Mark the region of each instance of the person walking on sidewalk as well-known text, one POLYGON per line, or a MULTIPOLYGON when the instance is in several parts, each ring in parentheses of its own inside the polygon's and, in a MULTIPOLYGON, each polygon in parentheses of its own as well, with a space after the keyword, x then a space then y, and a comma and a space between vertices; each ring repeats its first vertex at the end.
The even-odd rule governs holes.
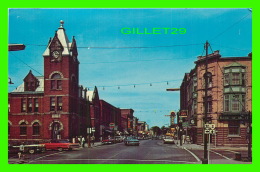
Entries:
POLYGON ((94 134, 91 138, 92 145, 94 146, 95 140, 94 134))
POLYGON ((82 140, 82 146, 84 149, 85 145, 85 137, 83 135, 82 140))
POLYGON ((25 147, 23 141, 19 147, 19 149, 18 156, 20 161, 22 157, 23 160, 25 155, 24 154, 25 147))

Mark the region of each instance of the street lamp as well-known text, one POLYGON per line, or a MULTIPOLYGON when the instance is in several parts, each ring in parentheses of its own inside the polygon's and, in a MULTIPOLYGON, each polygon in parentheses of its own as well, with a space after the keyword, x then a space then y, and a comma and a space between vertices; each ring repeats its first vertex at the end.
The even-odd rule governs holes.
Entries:
POLYGON ((8 84, 14 84, 11 80, 10 76, 9 78, 9 80, 8 84))
POLYGON ((8 47, 8 51, 17 51, 24 50, 25 49, 25 45, 23 44, 9 44, 8 47))

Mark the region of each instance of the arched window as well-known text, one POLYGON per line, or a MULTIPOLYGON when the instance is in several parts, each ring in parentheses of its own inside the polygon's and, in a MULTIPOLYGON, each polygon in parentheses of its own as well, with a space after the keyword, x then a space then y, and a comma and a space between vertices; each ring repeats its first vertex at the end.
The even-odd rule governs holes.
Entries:
POLYGON ((55 90, 60 89, 58 90, 62 89, 62 83, 61 78, 62 78, 60 74, 58 73, 54 73, 51 77, 51 89, 53 90, 55 90))
POLYGON ((52 139, 60 139, 61 136, 60 135, 61 126, 59 122, 54 122, 52 125, 52 139))
POLYGON ((20 135, 27 135, 27 124, 24 122, 23 121, 20 125, 20 135))
POLYGON ((10 130, 11 128, 10 123, 8 123, 8 135, 10 135, 10 130))
POLYGON ((40 135, 40 124, 37 122, 36 121, 33 125, 33 135, 40 135))

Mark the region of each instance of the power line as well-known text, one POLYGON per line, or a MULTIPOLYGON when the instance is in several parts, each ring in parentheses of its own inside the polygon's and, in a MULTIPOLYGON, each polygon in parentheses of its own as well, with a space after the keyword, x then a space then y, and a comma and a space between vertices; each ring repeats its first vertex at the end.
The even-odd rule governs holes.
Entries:
MULTIPOLYGON (((97 86, 95 87, 103 88, 104 91, 106 89, 104 88, 117 87, 118 87, 119 90, 121 87, 132 86, 135 88, 137 87, 135 86, 145 85, 150 86, 150 87, 154 85, 152 84, 165 83, 168 85, 169 85, 169 82, 174 82, 183 80, 181 79, 176 79, 178 80, 173 80, 161 81, 153 82, 139 83, 125 84, 111 85, 107 86, 99 85, 101 86, 97 86)), ((93 87, 87 87, 90 88, 95 88, 93 87)))
POLYGON ((252 13, 250 13, 246 15, 241 18, 226 29, 211 39, 209 40, 214 40, 218 37, 224 34, 225 32, 229 30, 237 24, 239 23, 250 15, 252 13))
MULTIPOLYGON (((121 46, 115 47, 99 47, 83 46, 78 46, 77 48, 95 49, 137 49, 152 48, 161 48, 174 47, 187 46, 191 46, 200 45, 204 43, 195 43, 193 44, 182 44, 172 45, 156 46, 144 46, 128 47, 129 46, 123 47, 119 47, 121 46)), ((43 46, 47 47, 47 45, 31 44, 24 44, 27 46, 43 46)), ((63 47, 66 48, 71 48, 69 47, 63 47)))
POLYGON ((33 68, 22 60, 15 55, 14 53, 10 52, 13 56, 24 64, 28 67, 30 68, 37 73, 41 75, 39 76, 44 76, 42 74, 35 69, 33 68))
POLYGON ((224 45, 225 46, 217 44, 214 43, 210 45, 212 45, 219 46, 225 48, 237 50, 242 51, 247 51, 247 52, 252 50, 247 49, 243 49, 231 47, 224 45))

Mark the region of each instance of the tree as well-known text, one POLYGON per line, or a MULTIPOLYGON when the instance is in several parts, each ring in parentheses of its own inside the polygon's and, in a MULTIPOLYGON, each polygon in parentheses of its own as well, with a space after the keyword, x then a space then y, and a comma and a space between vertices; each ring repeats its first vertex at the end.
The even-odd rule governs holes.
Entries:
POLYGON ((155 126, 154 126, 150 129, 153 131, 153 135, 161 135, 162 131, 160 128, 161 127, 155 126))
POLYGON ((168 129, 167 127, 163 126, 161 128, 162 135, 163 133, 165 135, 167 133, 168 129))

